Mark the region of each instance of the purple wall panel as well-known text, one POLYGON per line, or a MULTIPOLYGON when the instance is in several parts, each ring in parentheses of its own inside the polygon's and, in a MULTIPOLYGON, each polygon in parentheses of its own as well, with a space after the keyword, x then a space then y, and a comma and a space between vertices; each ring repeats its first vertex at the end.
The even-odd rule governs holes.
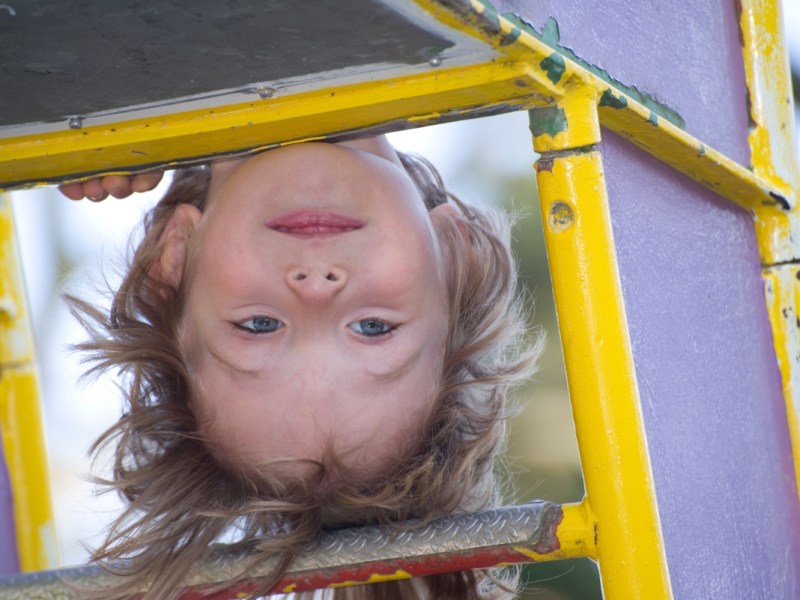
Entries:
POLYGON ((784 404, 766 311, 755 237, 750 216, 606 130, 602 147, 624 297, 673 588, 676 598, 800 598, 800 518, 784 404))
POLYGON ((5 461, 2 450, 2 445, 0 445, 0 575, 19 573, 19 568, 16 544, 15 526, 13 516, 13 503, 11 486, 5 461))
POLYGON ((686 122, 686 130, 709 146, 744 164, 748 162, 746 87, 734 0, 675 1, 641 0, 606 0, 602 1, 566 0, 495 0, 497 11, 518 13, 540 31, 549 17, 555 18, 559 25, 562 46, 569 48, 583 59, 609 73, 614 79, 647 93, 678 112, 686 122))

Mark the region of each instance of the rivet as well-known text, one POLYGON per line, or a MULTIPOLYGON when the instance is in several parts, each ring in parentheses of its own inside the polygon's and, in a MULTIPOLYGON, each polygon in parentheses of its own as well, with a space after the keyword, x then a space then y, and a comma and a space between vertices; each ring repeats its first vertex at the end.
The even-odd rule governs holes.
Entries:
POLYGON ((83 118, 78 116, 69 118, 68 122, 68 126, 72 129, 81 129, 83 125, 83 118))
POLYGON ((440 66, 442 62, 442 61, 441 57, 437 55, 430 58, 428 62, 431 66, 436 67, 440 66))
POLYGON ((248 88, 246 92, 257 94, 263 99, 267 99, 273 97, 276 91, 274 88, 267 86, 248 88))
POLYGON ((548 217, 548 222, 552 230, 557 233, 562 232, 570 228, 574 222, 574 215, 572 207, 568 204, 562 201, 556 201, 551 206, 548 217))

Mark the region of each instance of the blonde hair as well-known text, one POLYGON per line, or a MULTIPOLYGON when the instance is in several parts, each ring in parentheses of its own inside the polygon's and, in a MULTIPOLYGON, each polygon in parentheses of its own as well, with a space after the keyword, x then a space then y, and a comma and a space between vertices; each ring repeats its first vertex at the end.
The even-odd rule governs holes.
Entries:
MULTIPOLYGON (((204 435, 190 406, 191 384, 177 334, 187 282, 176 290, 150 276, 149 270, 160 255, 161 236, 175 207, 185 202, 204 210, 211 171, 197 167, 178 170, 166 195, 144 220, 144 235, 107 313, 72 296, 66 299, 89 333, 89 340, 76 346, 92 365, 89 374, 115 369, 122 377, 126 413, 91 446, 96 457, 103 448, 113 447, 113 473, 104 485, 121 493, 128 505, 110 527, 106 538, 92 558, 121 575, 119 585, 103 598, 129 598, 146 589, 142 600, 172 600, 179 595, 182 583, 192 566, 208 558, 215 542, 234 529, 239 532, 236 543, 251 548, 254 563, 268 556, 280 558, 274 574, 255 594, 262 594, 274 585, 323 527, 375 523, 401 523, 413 517, 425 521, 444 514, 476 510, 499 502, 493 465, 504 439, 506 391, 510 385, 531 373, 540 348, 539 340, 524 345, 525 321, 516 289, 515 267, 510 250, 508 221, 503 216, 471 209, 446 192, 437 171, 422 158, 401 155, 401 160, 429 209, 449 201, 458 211, 440 230, 440 241, 448 255, 449 326, 441 376, 430 417, 423 426, 420 441, 406 458, 386 467, 379 480, 360 480, 332 458, 331 464, 318 465, 318 477, 294 480, 255 473, 220 460, 204 435), (316 485, 331 467, 341 470, 333 485, 316 485)), ((503 589, 515 585, 515 578, 482 592, 492 574, 466 572, 336 590, 336 600, 425 598, 471 600, 508 595, 503 589)))

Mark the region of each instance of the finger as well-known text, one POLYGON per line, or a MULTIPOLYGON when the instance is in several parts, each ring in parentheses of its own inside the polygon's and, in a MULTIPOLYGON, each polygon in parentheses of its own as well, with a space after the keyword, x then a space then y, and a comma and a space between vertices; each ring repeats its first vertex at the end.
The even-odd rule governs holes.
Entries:
POLYGON ((154 189, 160 182, 163 177, 164 173, 163 171, 155 171, 151 172, 143 173, 134 176, 131 185, 131 189, 136 192, 145 192, 154 189))
POLYGON ((105 199, 108 195, 107 191, 103 187, 101 179, 98 178, 92 179, 83 183, 83 192, 86 197, 93 201, 100 201, 105 199))
POLYGON ((83 185, 78 182, 74 183, 70 183, 59 185, 58 188, 59 192, 71 200, 80 200, 84 198, 83 185))
POLYGON ((110 175, 112 176, 107 176, 102 179, 102 188, 111 195, 116 198, 124 198, 131 195, 132 191, 131 186, 131 180, 128 176, 116 175, 110 175))

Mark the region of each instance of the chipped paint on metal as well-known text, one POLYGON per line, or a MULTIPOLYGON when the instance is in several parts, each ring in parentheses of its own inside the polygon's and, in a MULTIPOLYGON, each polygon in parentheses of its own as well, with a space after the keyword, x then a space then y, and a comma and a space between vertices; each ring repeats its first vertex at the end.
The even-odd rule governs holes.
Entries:
POLYGON ((628 85, 612 77, 608 72, 578 56, 570 48, 560 45, 560 33, 557 21, 552 17, 547 19, 540 34, 533 26, 517 16, 507 12, 503 17, 507 19, 517 27, 526 31, 541 41, 550 46, 564 57, 568 58, 584 68, 618 91, 635 99, 652 111, 682 129, 685 128, 685 121, 679 113, 664 103, 658 101, 650 94, 640 90, 634 86, 628 85))
POLYGON ((546 72, 548 77, 552 83, 557 84, 562 77, 566 69, 564 60, 559 53, 554 52, 539 63, 539 66, 546 72))
POLYGON ((615 96, 612 89, 605 89, 600 97, 599 106, 604 107, 609 107, 615 109, 621 109, 627 107, 628 103, 626 97, 622 95, 615 96))
POLYGON ((776 0, 743 0, 737 4, 740 11, 740 30, 747 87, 747 106, 750 125, 749 141, 753 174, 775 186, 768 201, 762 202, 763 209, 755 211, 754 220, 763 266, 765 299, 770 321, 776 358, 781 375, 792 449, 796 490, 800 498, 800 338, 798 331, 800 308, 800 269, 800 208, 797 203, 800 186, 800 172, 795 151, 793 99, 780 2, 776 0))
POLYGON ((537 138, 546 135, 552 138, 558 134, 567 130, 568 126, 566 115, 563 108, 557 106, 555 107, 547 107, 529 111, 529 124, 531 133, 537 138))
POLYGON ((349 580, 329 585, 328 588, 340 588, 366 584, 379 583, 398 580, 411 579, 412 575, 405 571, 399 569, 394 572, 389 574, 385 574, 372 573, 368 578, 361 580, 349 580))

